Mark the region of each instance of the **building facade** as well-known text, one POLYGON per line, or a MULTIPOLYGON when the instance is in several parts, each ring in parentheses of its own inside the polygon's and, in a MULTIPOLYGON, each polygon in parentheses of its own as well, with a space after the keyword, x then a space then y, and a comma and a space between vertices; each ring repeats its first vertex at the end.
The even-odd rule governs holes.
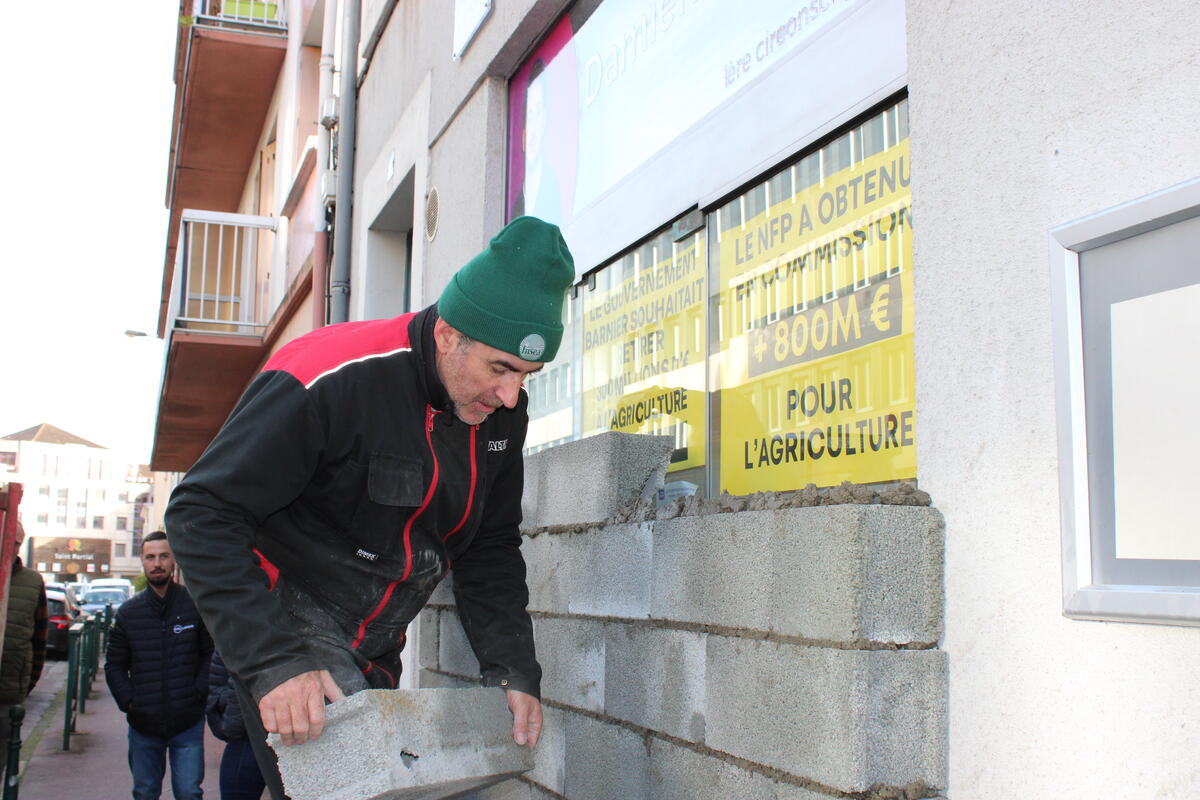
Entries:
MULTIPOLYGON (((578 262, 561 357, 529 381, 531 452, 608 431, 670 435, 674 444, 661 500, 866 484, 879 489, 914 481, 945 518, 944 625, 936 645, 946 656, 945 784, 926 787, 949 797, 1087 797, 1120 787, 1130 796, 1184 798, 1200 789, 1195 759, 1200 692, 1188 678, 1200 622, 1200 553, 1180 499, 1200 474, 1169 442, 1191 442, 1189 407, 1200 401, 1195 375, 1196 253, 1200 149, 1188 126, 1200 115, 1197 54, 1195 5, 1176 0, 1156 5, 987 3, 941 6, 892 0, 818 0, 805 4, 611 0, 348 0, 288 7, 264 93, 226 202, 210 210, 265 215, 274 230, 270 278, 256 278, 255 295, 270 311, 251 335, 243 317, 173 325, 155 453, 166 469, 186 469, 270 349, 310 325, 323 324, 327 287, 348 291, 348 319, 392 316, 432 304, 451 275, 513 216, 532 212, 561 224, 578 262), (335 63, 349 66, 355 132, 338 143, 343 180, 341 238, 349 263, 289 256, 299 229, 282 197, 262 205, 261 154, 274 133, 312 129, 302 110, 336 108, 341 135, 348 119, 329 82, 310 102, 293 99, 314 53, 316 13, 341 22, 335 63), (205 397, 181 388, 192 379, 224 387, 202 427, 186 422, 187 405, 205 397), (188 431, 192 454, 166 459, 171 430, 188 431), (217 348, 218 360, 196 370, 188 346, 217 348)), ((295 186, 301 148, 277 145, 276 186, 295 186)), ((235 294, 203 282, 187 296, 200 305, 235 294)), ((191 125, 186 89, 178 129, 185 146, 191 125)), ((324 219, 326 194, 318 192, 306 219, 324 219)), ((190 47, 215 36, 194 27, 190 47)))
POLYGON ((148 469, 104 447, 47 424, 0 437, 0 464, 7 468, 6 479, 25 486, 19 515, 27 535, 21 555, 26 563, 51 581, 81 582, 103 577, 132 577, 140 573, 140 544, 145 528, 144 508, 149 498, 150 476, 148 469))
POLYGON ((185 471, 206 446, 261 363, 283 343, 325 322, 324 289, 313 285, 326 274, 326 205, 322 186, 329 184, 329 129, 319 124, 318 98, 331 82, 334 53, 333 5, 317 0, 238 2, 234 0, 180 0, 175 71, 176 94, 166 192, 170 218, 166 245, 158 333, 168 341, 151 464, 156 471, 185 471))

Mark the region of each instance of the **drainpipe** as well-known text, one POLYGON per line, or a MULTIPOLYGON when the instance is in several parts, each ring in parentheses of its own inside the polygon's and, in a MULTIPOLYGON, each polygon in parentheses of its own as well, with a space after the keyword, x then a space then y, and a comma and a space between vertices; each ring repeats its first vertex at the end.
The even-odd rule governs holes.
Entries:
POLYGON ((314 238, 312 281, 312 325, 314 329, 324 326, 327 320, 327 300, 329 277, 329 232, 332 201, 327 194, 327 185, 332 180, 330 167, 331 153, 331 129, 336 122, 335 99, 333 93, 338 0, 325 0, 323 19, 318 95, 321 118, 318 130, 317 156, 318 160, 317 186, 322 198, 319 222, 314 238))
POLYGON ((342 79, 340 100, 336 205, 334 224, 334 258, 331 280, 330 323, 349 321, 351 221, 355 146, 357 74, 361 16, 360 0, 345 0, 342 79))

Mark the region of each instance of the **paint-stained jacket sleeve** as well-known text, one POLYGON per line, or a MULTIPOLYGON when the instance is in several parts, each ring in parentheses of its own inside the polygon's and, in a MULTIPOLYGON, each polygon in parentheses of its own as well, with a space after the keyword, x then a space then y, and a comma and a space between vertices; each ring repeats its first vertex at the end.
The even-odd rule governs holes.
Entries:
POLYGON ((253 552, 256 531, 267 517, 288 505, 301 494, 318 465, 325 442, 325 423, 304 386, 293 375, 280 371, 266 371, 252 382, 217 436, 174 491, 166 515, 166 527, 173 551, 185 574, 187 584, 230 671, 240 677, 257 700, 284 681, 306 671, 324 668, 296 633, 284 609, 273 594, 253 552))
POLYGON ((525 562, 520 551, 521 500, 523 487, 523 451, 524 428, 519 436, 510 441, 505 467, 491 488, 483 510, 484 520, 469 548, 453 565, 454 591, 464 630, 479 662, 483 685, 519 690, 540 698, 541 667, 536 660, 531 620, 527 611, 528 597, 525 562))

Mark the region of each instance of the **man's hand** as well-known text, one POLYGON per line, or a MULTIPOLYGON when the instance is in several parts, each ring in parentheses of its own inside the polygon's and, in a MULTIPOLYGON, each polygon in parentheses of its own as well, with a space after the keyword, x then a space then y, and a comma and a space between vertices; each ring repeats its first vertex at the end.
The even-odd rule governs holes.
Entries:
POLYGON ((527 743, 531 750, 536 746, 543 726, 543 716, 540 701, 531 695, 523 692, 509 689, 506 693, 508 706, 513 716, 514 721, 512 733, 514 741, 519 745, 523 745, 527 743))
POLYGON ((303 672, 289 679, 268 692, 259 702, 258 707, 265 730, 269 733, 278 733, 285 745, 302 744, 309 740, 318 738, 323 730, 325 721, 324 698, 334 702, 345 698, 327 670, 303 672))

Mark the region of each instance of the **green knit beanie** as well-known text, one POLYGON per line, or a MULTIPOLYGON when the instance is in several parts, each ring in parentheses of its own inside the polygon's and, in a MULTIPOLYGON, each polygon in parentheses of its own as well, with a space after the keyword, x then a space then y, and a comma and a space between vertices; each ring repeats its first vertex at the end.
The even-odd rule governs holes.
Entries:
POLYGON ((558 227, 533 217, 518 217, 491 239, 489 245, 456 273, 438 300, 438 313, 448 324, 471 338, 525 360, 547 362, 554 359, 563 335, 562 308, 566 290, 575 278, 573 259, 558 227))

